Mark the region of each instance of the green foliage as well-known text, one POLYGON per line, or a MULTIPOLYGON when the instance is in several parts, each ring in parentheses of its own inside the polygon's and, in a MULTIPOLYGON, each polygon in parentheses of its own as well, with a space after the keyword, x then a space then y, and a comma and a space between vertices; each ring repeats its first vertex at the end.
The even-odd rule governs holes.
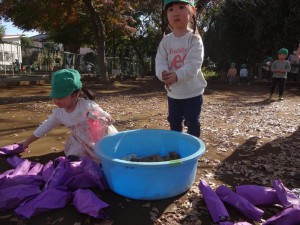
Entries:
POLYGON ((34 43, 32 39, 30 38, 25 37, 21 37, 21 44, 23 48, 29 48, 35 45, 34 44, 34 43))
POLYGON ((95 64, 96 64, 97 60, 97 56, 96 53, 92 52, 87 53, 85 56, 84 54, 83 61, 85 62, 89 62, 95 64))
POLYGON ((205 67, 204 68, 203 66, 202 71, 206 80, 215 80, 219 78, 219 75, 213 70, 209 69, 205 67))
POLYGON ((5 25, 4 27, 1 23, 0 25, 0 39, 3 35, 4 37, 5 31, 5 25))
POLYGON ((205 55, 215 62, 218 68, 223 70, 229 66, 230 62, 234 61, 239 64, 246 63, 253 67, 255 66, 255 63, 260 62, 268 56, 272 56, 276 58, 276 53, 280 48, 285 47, 291 50, 299 43, 300 31, 298 28, 300 21, 299 7, 300 9, 300 1, 296 0, 259 0, 254 1, 236 0, 227 0, 216 14, 211 17, 210 25, 204 35, 205 55))
MULTIPOLYGON (((18 27, 25 30, 35 29, 49 34, 52 39, 58 43, 63 43, 68 50, 74 52, 81 46, 88 46, 97 50, 99 68, 105 68, 105 56, 118 57, 121 62, 126 58, 134 58, 145 68, 147 67, 146 58, 152 57, 152 61, 162 36, 162 1, 152 0, 143 1, 129 0, 106 1, 102 0, 83 0, 79 1, 69 0, 37 0, 25 1, 3 0, 0 6, 0 18, 7 21, 11 20, 18 27)), ((238 66, 245 62, 251 67, 269 56, 276 57, 277 50, 285 46, 291 53, 300 40, 300 31, 297 27, 300 23, 300 0, 204 0, 197 2, 198 21, 197 25, 203 38, 205 49, 205 59, 203 66, 213 71, 227 70, 231 62, 236 62, 238 66)))

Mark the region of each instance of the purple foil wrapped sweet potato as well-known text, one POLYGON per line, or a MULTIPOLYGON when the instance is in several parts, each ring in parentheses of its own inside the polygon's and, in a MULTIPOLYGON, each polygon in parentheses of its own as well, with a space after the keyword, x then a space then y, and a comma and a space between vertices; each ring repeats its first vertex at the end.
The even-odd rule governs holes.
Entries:
POLYGON ((246 199, 254 205, 256 206, 259 205, 266 205, 266 206, 275 204, 279 204, 280 202, 277 196, 277 194, 274 188, 256 185, 239 185, 241 186, 236 186, 236 193, 246 199))
POLYGON ((97 197, 92 191, 88 190, 78 189, 78 190, 74 192, 73 204, 76 209, 80 212, 91 216, 95 218, 100 218, 105 219, 109 218, 105 211, 105 209, 110 206, 109 205, 97 197))
POLYGON ((224 185, 220 185, 216 190, 216 192, 220 199, 224 202, 225 202, 234 207, 238 210, 246 217, 255 221, 260 221, 264 212, 260 209, 256 207, 246 199, 238 195, 224 185))
POLYGON ((39 195, 34 198, 24 202, 17 208, 16 207, 15 212, 16 214, 25 218, 29 218, 35 215, 55 209, 63 208, 64 207, 69 203, 72 198, 72 193, 65 191, 67 190, 63 190, 52 188, 51 189, 45 190, 39 194, 39 195))
POLYGON ((283 207, 283 208, 287 208, 296 205, 294 206, 299 207, 300 203, 299 199, 297 198, 296 194, 295 194, 290 190, 284 186, 282 182, 279 180, 272 180, 273 187, 275 188, 278 198, 280 202, 283 207))
POLYGON ((263 225, 299 225, 300 223, 300 209, 298 208, 287 208, 276 215, 268 219, 263 225))
POLYGON ((206 182, 205 180, 201 180, 199 184, 199 188, 201 192, 206 204, 210 214, 215 224, 216 223, 228 220, 229 216, 228 212, 223 203, 218 196, 210 187, 206 182))
POLYGON ((7 155, 18 154, 25 151, 26 150, 28 149, 23 149, 23 146, 20 144, 11 144, 13 145, 8 145, 0 148, 0 155, 7 155))
POLYGON ((19 206, 20 203, 29 198, 37 195, 41 192, 39 187, 31 184, 23 185, 25 184, 21 184, 3 189, 0 190, 0 211, 4 211, 8 210, 13 209, 19 206))

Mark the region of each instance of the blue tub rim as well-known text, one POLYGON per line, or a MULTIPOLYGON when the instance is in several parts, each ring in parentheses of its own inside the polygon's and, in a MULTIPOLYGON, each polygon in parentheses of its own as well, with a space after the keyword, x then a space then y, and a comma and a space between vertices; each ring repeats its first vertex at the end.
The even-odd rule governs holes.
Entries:
MULTIPOLYGON (((194 159, 198 160, 198 158, 204 154, 206 149, 204 143, 201 139, 185 133, 181 132, 181 135, 183 135, 193 140, 199 144, 199 149, 194 153, 186 157, 175 160, 166 161, 158 162, 134 162, 126 160, 124 160, 116 158, 112 158, 100 151, 95 151, 96 154, 100 159, 101 160, 102 158, 109 161, 116 162, 122 164, 127 167, 151 167, 155 166, 160 167, 165 166, 169 167, 170 165, 174 166, 181 165, 185 163, 187 163, 194 159)), ((158 131, 179 132, 177 131, 158 129, 136 129, 134 130, 129 130, 118 132, 118 133, 107 136, 107 137, 112 136, 119 135, 123 134, 123 137, 126 133, 146 130, 147 131, 158 131)), ((95 144, 94 149, 95 150, 96 150, 101 143, 102 139, 95 144)), ((121 138, 119 142, 121 141, 122 137, 121 138)))

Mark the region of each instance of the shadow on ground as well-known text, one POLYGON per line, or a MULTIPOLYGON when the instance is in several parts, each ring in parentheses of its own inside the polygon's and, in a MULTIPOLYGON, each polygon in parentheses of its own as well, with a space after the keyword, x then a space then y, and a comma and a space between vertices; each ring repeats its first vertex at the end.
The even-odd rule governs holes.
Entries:
MULTIPOLYGON (((289 136, 275 139, 259 147, 259 137, 254 137, 250 138, 237 148, 230 156, 223 160, 221 164, 216 168, 215 175, 219 181, 230 186, 234 189, 235 186, 246 184, 254 184, 263 186, 272 187, 271 181, 274 179, 280 179, 287 188, 292 189, 300 187, 300 153, 299 149, 300 143, 300 128, 289 136)), ((265 211, 263 218, 266 219, 274 215, 282 209, 280 207, 273 206, 261 207, 260 208, 265 211)), ((238 220, 244 217, 237 210, 227 205, 227 208, 232 218, 238 220)))

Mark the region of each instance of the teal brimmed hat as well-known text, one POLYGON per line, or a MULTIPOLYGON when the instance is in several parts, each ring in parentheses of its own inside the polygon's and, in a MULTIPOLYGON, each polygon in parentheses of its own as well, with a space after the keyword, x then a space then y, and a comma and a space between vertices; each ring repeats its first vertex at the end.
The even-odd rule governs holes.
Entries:
POLYGON ((278 54, 283 54, 287 56, 288 54, 288 49, 284 48, 281 48, 278 52, 278 54))
POLYGON ((177 2, 181 2, 191 4, 189 5, 194 6, 194 0, 164 0, 164 4, 163 9, 165 9, 168 4, 177 2))
POLYGON ((241 67, 242 68, 246 68, 248 66, 246 64, 242 64, 241 67))
POLYGON ((61 69, 63 70, 59 70, 54 73, 53 74, 51 80, 51 90, 50 97, 53 98, 61 98, 66 97, 72 94, 74 91, 79 90, 82 88, 82 83, 80 79, 80 75, 78 71, 73 69, 61 69))

